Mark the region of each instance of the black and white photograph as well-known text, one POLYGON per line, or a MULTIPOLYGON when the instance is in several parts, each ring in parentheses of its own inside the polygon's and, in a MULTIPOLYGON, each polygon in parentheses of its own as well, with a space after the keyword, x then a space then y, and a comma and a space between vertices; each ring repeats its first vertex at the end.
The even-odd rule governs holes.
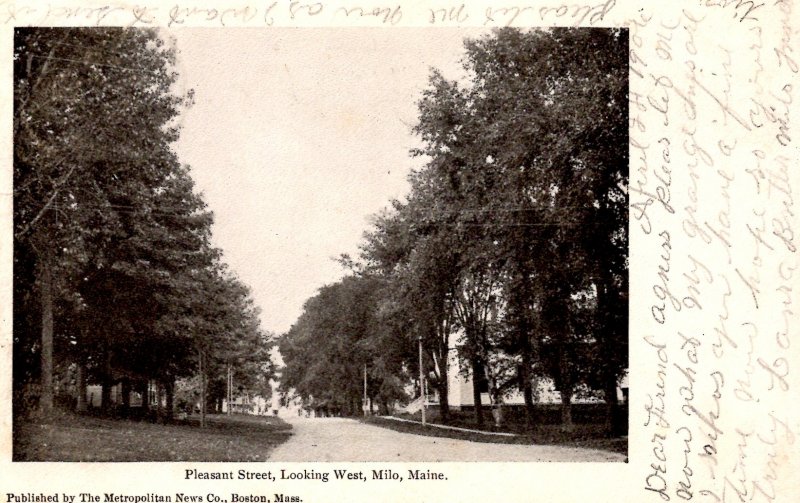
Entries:
POLYGON ((13 34, 13 460, 69 462, 360 462, 628 462, 629 278, 629 34, 626 28, 448 28, 434 29, 302 28, 246 29, 80 27, 16 27, 13 34))

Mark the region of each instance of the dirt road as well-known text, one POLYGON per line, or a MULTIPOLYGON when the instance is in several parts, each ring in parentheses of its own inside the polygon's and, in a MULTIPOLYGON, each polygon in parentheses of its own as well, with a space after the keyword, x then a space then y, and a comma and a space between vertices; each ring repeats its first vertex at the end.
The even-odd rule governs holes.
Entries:
POLYGON ((361 423, 355 420, 340 418, 312 418, 282 417, 293 426, 293 436, 270 454, 269 461, 300 462, 329 461, 416 462, 443 461, 557 461, 563 462, 580 461, 622 461, 625 456, 605 451, 557 446, 496 444, 423 436, 399 432, 361 423))

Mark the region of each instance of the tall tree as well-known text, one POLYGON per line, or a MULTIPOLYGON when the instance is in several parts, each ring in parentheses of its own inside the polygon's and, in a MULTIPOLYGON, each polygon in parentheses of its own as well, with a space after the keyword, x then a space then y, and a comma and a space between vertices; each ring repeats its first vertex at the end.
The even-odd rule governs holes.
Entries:
POLYGON ((52 408, 54 359, 62 364, 76 363, 80 377, 104 384, 104 406, 108 405, 111 385, 121 381, 124 387, 154 379, 170 403, 174 378, 189 375, 198 363, 197 347, 210 365, 239 347, 237 361, 260 362, 265 373, 272 373, 264 355, 269 339, 258 329, 258 315, 246 288, 225 271, 219 252, 210 246, 212 215, 194 189, 188 166, 182 166, 171 148, 179 133, 176 117, 193 97, 175 95, 175 50, 156 30, 125 28, 16 29, 15 33, 14 90, 15 392, 25 389, 24 384, 39 377, 43 410, 52 408), (32 349, 42 355, 38 372, 26 354, 32 349))
POLYGON ((421 171, 410 176, 413 189, 408 204, 394 203, 395 211, 379 218, 374 229, 366 234, 366 241, 362 249, 362 256, 369 270, 381 271, 388 275, 387 279, 395 284, 395 299, 409 315, 409 329, 413 340, 420 340, 428 358, 422 361, 431 363, 422 371, 431 375, 439 396, 440 415, 445 422, 449 419, 448 382, 451 338, 455 329, 455 297, 458 280, 458 250, 454 247, 450 226, 454 217, 437 211, 434 206, 437 195, 437 183, 431 171, 421 171))
POLYGON ((142 189, 158 183, 176 165, 168 146, 177 136, 177 130, 171 122, 177 113, 183 98, 173 95, 170 89, 175 77, 171 69, 175 55, 152 30, 114 29, 16 29, 15 34, 14 83, 14 158, 15 244, 18 249, 17 262, 34 261, 40 300, 41 326, 41 405, 46 410, 52 407, 52 343, 54 327, 54 296, 58 297, 65 282, 75 279, 75 264, 86 254, 84 241, 110 239, 126 230, 118 215, 135 206, 142 189), (112 217, 97 223, 98 212, 112 217))
POLYGON ((465 225, 483 225, 488 236, 483 246, 494 262, 504 264, 506 320, 516 337, 516 349, 521 357, 520 374, 529 420, 533 420, 531 373, 545 371, 562 389, 565 423, 569 423, 569 397, 586 362, 574 355, 575 339, 583 340, 574 318, 581 309, 570 309, 576 296, 587 290, 601 302, 595 310, 596 347, 606 355, 602 369, 609 403, 626 361, 625 329, 627 260, 626 214, 627 104, 626 38, 622 30, 576 29, 524 30, 506 29, 467 43, 464 65, 469 77, 465 84, 448 81, 435 71, 420 103, 420 122, 416 128, 425 146, 418 152, 431 158, 425 169, 439 175, 428 175, 450 196, 436 200, 437 209, 443 206, 460 215, 451 225, 451 235, 457 237, 465 225))

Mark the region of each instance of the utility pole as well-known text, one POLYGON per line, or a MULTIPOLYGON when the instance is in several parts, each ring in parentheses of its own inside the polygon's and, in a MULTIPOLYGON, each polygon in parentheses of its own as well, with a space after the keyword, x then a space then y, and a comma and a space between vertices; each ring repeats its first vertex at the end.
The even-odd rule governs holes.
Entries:
POLYGON ((199 357, 199 365, 201 385, 201 389, 200 426, 205 428, 206 424, 206 379, 205 375, 206 371, 205 369, 204 360, 205 356, 204 351, 198 349, 199 357))
POLYGON ((232 391, 232 371, 230 362, 227 367, 227 411, 226 411, 228 415, 231 415, 232 391))
POLYGON ((419 363, 420 385, 421 401, 422 405, 421 412, 422 425, 425 426, 426 424, 426 402, 425 383, 423 365, 423 356, 422 339, 421 335, 418 336, 419 352, 419 363))

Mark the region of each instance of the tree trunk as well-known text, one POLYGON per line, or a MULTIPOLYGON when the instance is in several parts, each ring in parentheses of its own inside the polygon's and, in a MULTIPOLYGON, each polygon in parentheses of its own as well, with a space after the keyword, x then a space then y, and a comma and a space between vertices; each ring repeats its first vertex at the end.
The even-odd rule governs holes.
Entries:
POLYGON ((41 333, 42 346, 41 355, 41 392, 39 405, 42 412, 49 413, 53 408, 53 290, 50 258, 45 252, 44 257, 40 257, 39 266, 40 296, 42 316, 41 333))
POLYGON ((173 419, 174 411, 174 380, 170 376, 164 383, 166 403, 165 408, 165 418, 170 421, 173 419))
POLYGON ((596 287, 597 292, 598 316, 601 333, 606 335, 600 339, 600 350, 604 355, 605 365, 603 371, 604 391, 606 406, 606 431, 613 436, 620 434, 619 404, 617 394, 617 371, 626 364, 617 363, 611 364, 622 350, 618 331, 619 329, 614 322, 614 314, 621 309, 612 299, 613 283, 608 268, 600 266, 598 270, 598 283, 596 287))
POLYGON ((566 352, 563 347, 559 349, 559 364, 561 403, 561 414, 562 424, 561 429, 564 431, 572 431, 574 428, 571 411, 571 401, 574 388, 572 381, 571 375, 569 374, 568 363, 566 352))
POLYGON ((475 409, 475 420, 478 425, 483 425, 483 420, 484 418, 483 413, 481 393, 479 385, 482 379, 485 379, 483 366, 478 358, 473 358, 472 363, 473 398, 475 409))
POLYGON ((130 412, 130 394, 131 390, 130 386, 130 382, 127 378, 123 379, 121 387, 121 395, 122 393, 121 402, 123 407, 126 414, 130 412))
POLYGON ((111 410, 111 402, 112 386, 108 379, 104 379, 102 384, 101 399, 101 410, 107 412, 111 410))
POLYGON ((444 371, 442 377, 437 384, 437 389, 439 396, 440 417, 442 422, 445 423, 449 422, 450 417, 449 410, 448 384, 446 374, 444 371))
MULTIPOLYGON (((517 308, 519 337, 521 357, 521 366, 519 370, 520 385, 522 390, 525 406, 527 427, 532 431, 536 422, 536 413, 533 398, 532 382, 533 354, 534 348, 531 342, 531 326, 527 304, 532 301, 531 288, 528 269, 524 264, 527 257, 519 257, 518 261, 519 273, 522 280, 519 296, 516 300, 517 308)), ((523 248, 518 251, 523 252, 523 248)))
POLYGON ((164 388, 163 384, 160 380, 156 380, 156 414, 159 420, 159 421, 163 419, 164 415, 163 396, 164 398, 164 388))
POLYGON ((102 384, 101 403, 101 409, 105 412, 110 411, 112 403, 111 402, 112 381, 111 360, 111 353, 107 348, 104 357, 104 367, 102 384))
POLYGON ((146 416, 149 412, 150 408, 149 391, 149 380, 145 380, 144 382, 139 384, 139 388, 142 396, 142 411, 146 416))
POLYGON ((77 389, 76 404, 76 412, 81 413, 86 412, 88 408, 86 396, 87 392, 87 381, 86 356, 82 349, 84 347, 87 333, 87 319, 83 316, 78 317, 78 334, 79 338, 77 341, 78 351, 76 359, 76 385, 77 389))
POLYGON ((519 322, 521 357, 522 361, 519 370, 520 383, 523 393, 526 415, 527 426, 531 430, 533 429, 536 421, 533 396, 531 372, 532 366, 532 350, 527 319, 525 313, 521 313, 521 317, 519 322))
POLYGON ((79 362, 77 365, 77 374, 76 379, 77 393, 76 410, 78 413, 87 411, 86 388, 86 368, 84 362, 79 362))
POLYGON ((566 390, 561 393, 561 398, 562 404, 561 409, 562 431, 573 431, 574 425, 572 420, 571 407, 571 398, 572 390, 566 390))
MULTIPOLYGON (((532 334, 534 314, 530 305, 534 299, 530 267, 527 262, 530 258, 530 249, 528 243, 523 241, 523 246, 519 246, 516 250, 514 260, 514 269, 519 282, 516 288, 510 294, 510 307, 513 307, 517 320, 516 324, 521 360, 521 365, 518 369, 519 385, 523 394, 527 426, 531 431, 534 427, 536 422, 536 412, 533 399, 532 374, 534 358, 538 356, 538 340, 532 334)), ((521 207, 527 209, 529 203, 526 197, 520 203, 521 207)))
POLYGON ((608 378, 606 381, 604 393, 606 405, 606 429, 609 435, 614 436, 618 435, 620 433, 619 422, 619 403, 617 395, 617 386, 616 379, 608 378))
POLYGON ((441 342, 440 345, 438 355, 440 361, 439 368, 439 378, 436 384, 439 397, 440 418, 443 423, 448 423, 450 418, 449 409, 449 398, 448 393, 449 389, 448 382, 448 363, 447 359, 448 353, 446 342, 443 349, 441 342))

